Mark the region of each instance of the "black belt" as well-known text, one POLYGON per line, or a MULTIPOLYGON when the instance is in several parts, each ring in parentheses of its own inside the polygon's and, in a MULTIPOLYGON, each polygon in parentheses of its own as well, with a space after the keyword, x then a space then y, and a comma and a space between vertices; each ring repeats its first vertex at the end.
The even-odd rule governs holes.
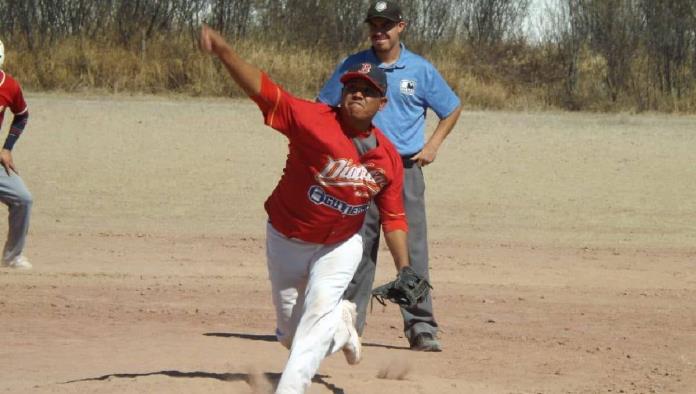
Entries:
POLYGON ((411 157, 416 154, 411 154, 413 155, 401 156, 402 163, 404 168, 411 168, 417 164, 417 161, 412 160, 411 157))

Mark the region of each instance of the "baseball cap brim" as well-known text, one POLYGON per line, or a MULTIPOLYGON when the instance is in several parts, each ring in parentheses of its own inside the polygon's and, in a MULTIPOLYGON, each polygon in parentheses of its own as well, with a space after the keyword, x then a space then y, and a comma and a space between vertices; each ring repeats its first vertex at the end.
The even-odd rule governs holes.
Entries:
POLYGON ((373 15, 365 18, 364 22, 367 23, 371 20, 373 19, 380 18, 389 20, 393 22, 399 22, 403 19, 394 16, 382 15, 373 15))
POLYGON ((384 96, 385 92, 381 86, 375 81, 367 75, 367 74, 355 71, 356 72, 348 72, 344 74, 340 77, 340 82, 344 84, 349 81, 355 79, 362 79, 368 82, 375 88, 384 96))

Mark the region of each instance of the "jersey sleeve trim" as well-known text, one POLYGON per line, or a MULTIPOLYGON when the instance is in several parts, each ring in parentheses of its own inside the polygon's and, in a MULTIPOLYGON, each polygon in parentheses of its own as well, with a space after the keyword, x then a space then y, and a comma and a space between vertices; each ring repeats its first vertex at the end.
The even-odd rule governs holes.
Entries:
MULTIPOLYGON (((387 218, 383 219, 382 226, 384 232, 386 233, 391 232, 397 230, 401 230, 408 233, 408 226, 405 214, 387 214, 387 218)), ((383 215, 386 213, 382 210, 381 214, 383 215)))
POLYGON ((261 75, 261 91, 256 95, 251 98, 259 107, 264 115, 264 120, 268 126, 273 127, 273 121, 278 110, 282 97, 282 92, 280 87, 273 82, 267 74, 263 73, 261 75))
POLYGON ((389 157, 392 167, 391 171, 392 175, 391 180, 387 186, 375 197, 380 213, 380 221, 384 232, 390 232, 396 230, 402 230, 408 233, 408 223, 404 207, 403 194, 403 189, 404 171, 401 159, 395 148, 383 134, 376 128, 375 133, 378 139, 378 142, 384 151, 389 157))
POLYGON ((270 113, 268 118, 269 126, 273 127, 273 122, 274 118, 279 106, 281 98, 281 92, 279 87, 275 85, 276 91, 276 96, 273 108, 270 113))
POLYGON ((298 126, 295 114, 295 107, 301 101, 284 90, 281 85, 276 84, 267 74, 261 73, 261 87, 259 93, 250 98, 257 104, 263 115, 264 124, 274 129, 291 138, 301 126, 298 126))

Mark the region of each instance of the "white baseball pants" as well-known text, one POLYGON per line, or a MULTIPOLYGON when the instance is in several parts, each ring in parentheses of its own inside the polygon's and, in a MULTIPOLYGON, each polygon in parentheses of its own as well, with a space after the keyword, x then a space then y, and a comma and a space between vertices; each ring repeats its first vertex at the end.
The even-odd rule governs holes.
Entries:
POLYGON ((267 226, 267 261, 277 319, 276 335, 279 341, 291 351, 275 394, 300 394, 305 393, 322 360, 329 355, 343 348, 349 339, 350 334, 342 318, 342 310, 340 304, 343 294, 354 274, 363 252, 362 239, 360 235, 356 234, 344 242, 328 245, 309 243, 286 237, 273 228, 270 222, 267 226))

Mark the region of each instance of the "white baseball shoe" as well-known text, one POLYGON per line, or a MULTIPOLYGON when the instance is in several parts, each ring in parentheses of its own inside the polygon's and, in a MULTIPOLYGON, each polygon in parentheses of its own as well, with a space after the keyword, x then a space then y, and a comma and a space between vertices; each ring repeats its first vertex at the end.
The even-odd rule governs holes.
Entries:
POLYGON ((351 365, 356 365, 361 361, 362 351, 361 339, 360 338, 355 327, 357 313, 355 304, 347 300, 342 300, 341 303, 343 320, 349 332, 349 339, 342 349, 347 361, 351 365))
POLYGON ((32 265, 23 255, 19 255, 12 260, 8 262, 3 262, 3 266, 6 267, 17 269, 31 269, 32 265))

